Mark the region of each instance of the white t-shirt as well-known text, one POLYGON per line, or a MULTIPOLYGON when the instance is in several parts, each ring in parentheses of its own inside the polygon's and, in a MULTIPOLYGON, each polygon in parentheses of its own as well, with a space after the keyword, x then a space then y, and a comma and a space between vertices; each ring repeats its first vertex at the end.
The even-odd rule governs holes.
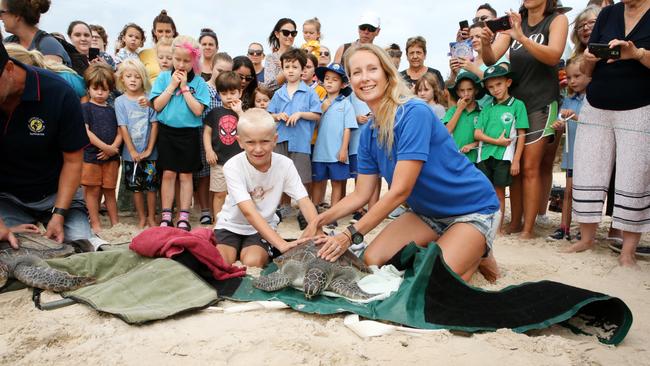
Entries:
POLYGON ((243 152, 236 155, 226 162, 223 167, 228 193, 223 206, 217 217, 216 229, 225 229, 240 235, 252 235, 258 232, 247 220, 237 205, 245 201, 252 200, 258 211, 271 227, 276 229, 279 219, 275 214, 276 209, 281 199, 282 193, 285 193, 295 200, 299 200, 308 196, 296 168, 290 159, 277 153, 272 153, 272 159, 271 166, 267 172, 262 172, 253 167, 246 158, 246 154, 243 152))

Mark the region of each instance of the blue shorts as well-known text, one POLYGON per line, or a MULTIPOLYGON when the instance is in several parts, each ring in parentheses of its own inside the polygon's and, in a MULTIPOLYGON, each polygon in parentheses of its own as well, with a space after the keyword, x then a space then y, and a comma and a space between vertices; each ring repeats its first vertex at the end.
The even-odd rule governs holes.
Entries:
POLYGON ((332 163, 316 162, 312 162, 312 181, 324 181, 329 179, 336 181, 346 180, 346 179, 350 178, 350 174, 349 165, 339 162, 332 163))
POLYGON ((358 174, 358 163, 357 154, 353 154, 355 155, 349 155, 349 165, 350 177, 352 178, 356 178, 358 174))

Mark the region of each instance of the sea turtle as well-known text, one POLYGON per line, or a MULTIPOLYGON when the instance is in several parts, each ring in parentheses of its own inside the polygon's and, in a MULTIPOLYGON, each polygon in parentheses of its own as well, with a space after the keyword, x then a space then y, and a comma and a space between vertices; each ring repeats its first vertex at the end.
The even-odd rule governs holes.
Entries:
POLYGON ((75 252, 73 247, 69 245, 61 245, 40 235, 28 234, 16 234, 21 243, 21 247, 17 250, 10 247, 9 243, 4 241, 0 242, 0 288, 2 288, 10 278, 14 278, 28 286, 57 292, 73 290, 86 285, 94 283, 96 279, 89 277, 75 276, 49 267, 43 259, 69 256, 75 252))
POLYGON ((270 274, 261 276, 253 280, 253 287, 266 291, 276 291, 291 285, 303 290, 306 298, 310 299, 325 290, 330 291, 348 298, 358 300, 364 300, 374 296, 360 289, 357 283, 358 280, 371 272, 363 262, 351 252, 347 251, 334 262, 330 262, 318 257, 318 246, 311 240, 289 250, 280 256, 274 259, 274 263, 278 266, 278 270, 270 274))

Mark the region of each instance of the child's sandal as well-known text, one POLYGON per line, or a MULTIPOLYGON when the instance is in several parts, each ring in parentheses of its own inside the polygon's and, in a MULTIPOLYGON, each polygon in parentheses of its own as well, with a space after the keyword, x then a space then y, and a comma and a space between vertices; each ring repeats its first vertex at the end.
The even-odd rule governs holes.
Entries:
POLYGON ((160 225, 158 226, 163 227, 174 227, 174 225, 172 221, 170 220, 161 220, 160 225))
POLYGON ((191 230, 191 226, 189 222, 186 220, 182 220, 182 219, 177 221, 176 226, 178 228, 189 232, 191 230))
POLYGON ((203 225, 211 225, 212 223, 212 219, 211 215, 207 214, 203 214, 200 218, 200 224, 203 225))

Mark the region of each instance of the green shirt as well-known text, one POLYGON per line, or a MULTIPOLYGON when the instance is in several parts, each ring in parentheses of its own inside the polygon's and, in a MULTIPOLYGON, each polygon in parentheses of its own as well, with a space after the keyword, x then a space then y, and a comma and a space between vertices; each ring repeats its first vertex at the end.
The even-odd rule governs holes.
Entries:
MULTIPOLYGON (((466 145, 475 142, 474 135, 474 131, 478 122, 480 111, 478 104, 475 109, 468 113, 466 109, 462 111, 452 135, 455 142, 459 150, 466 145)), ((442 120, 445 125, 450 121, 457 109, 457 107, 453 105, 446 113, 442 120)), ((476 163, 478 154, 477 149, 473 149, 464 154, 472 163, 476 163)))
POLYGON ((505 136, 513 139, 512 143, 506 147, 481 142, 479 146, 479 161, 485 160, 492 156, 498 160, 503 160, 512 161, 516 145, 517 129, 527 129, 529 125, 526 108, 523 102, 513 97, 511 97, 502 103, 493 103, 482 110, 479 117, 478 123, 476 128, 482 130, 484 134, 497 140, 505 130, 505 136))

